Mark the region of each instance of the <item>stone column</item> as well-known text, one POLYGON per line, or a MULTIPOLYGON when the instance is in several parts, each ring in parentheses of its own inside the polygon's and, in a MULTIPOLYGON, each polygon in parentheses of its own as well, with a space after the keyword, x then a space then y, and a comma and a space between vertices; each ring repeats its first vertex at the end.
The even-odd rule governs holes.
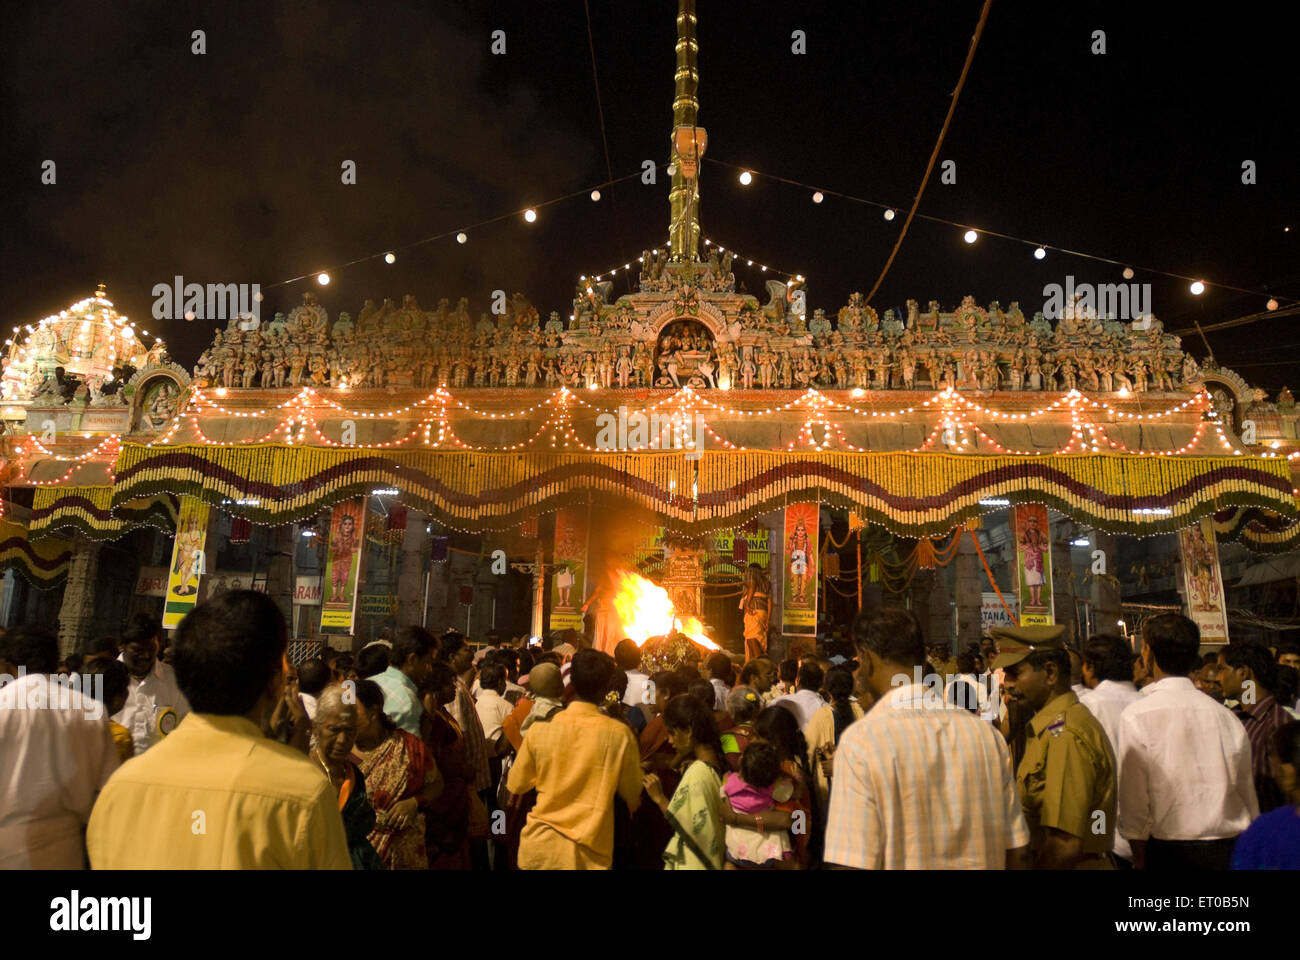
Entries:
POLYGON ((88 539, 79 534, 74 539, 74 548, 65 585, 58 623, 60 652, 60 657, 85 650, 91 638, 91 628, 94 618, 96 584, 98 579, 99 557, 102 544, 88 539))
POLYGON ((1076 641, 1077 628, 1076 623, 1075 597, 1072 573, 1070 542, 1054 530, 1051 545, 1052 581, 1054 613, 1055 623, 1066 626, 1065 641, 1072 644, 1076 641))
POLYGON ((408 509, 406 529, 403 536, 401 566, 397 587, 398 599, 397 624, 402 625, 419 625, 423 618, 423 610, 425 579, 424 561, 428 551, 427 519, 423 513, 408 509))
POLYGON ((937 579, 935 569, 917 568, 909 587, 910 608, 917 618, 928 641, 933 634, 933 626, 930 612, 932 595, 937 579))
POLYGON ((293 624, 293 611, 295 527, 292 523, 271 527, 268 532, 266 554, 268 563, 267 574, 267 595, 277 604, 289 625, 293 624))
POLYGON ((953 628, 952 607, 953 592, 949 584, 948 570, 940 568, 934 571, 934 585, 929 594, 928 621, 922 620, 923 626, 926 626, 926 642, 946 642, 951 653, 953 628))
MULTIPOLYGON (((1118 545, 1115 535, 1095 530, 1093 537, 1093 552, 1100 550, 1104 556, 1106 575, 1094 574, 1091 583, 1090 601, 1092 609, 1094 633, 1123 634, 1117 623, 1122 615, 1122 601, 1120 585, 1117 579, 1110 579, 1117 576, 1118 560, 1118 545)), ((1090 555, 1089 565, 1094 564, 1090 555)))
POLYGON ((452 627, 462 630, 463 624, 457 624, 452 621, 450 608, 453 601, 451 595, 451 556, 450 552, 447 560, 442 562, 433 562, 431 566, 426 624, 431 630, 440 633, 452 627))
POLYGON ((963 531, 955 560, 956 568, 956 593, 958 614, 957 619, 957 649, 961 650, 972 644, 979 644, 982 632, 981 613, 983 584, 986 579, 981 563, 971 536, 979 533, 963 531))
POLYGON ((543 543, 539 538, 532 574, 532 611, 530 631, 531 636, 544 636, 544 614, 546 581, 543 543))

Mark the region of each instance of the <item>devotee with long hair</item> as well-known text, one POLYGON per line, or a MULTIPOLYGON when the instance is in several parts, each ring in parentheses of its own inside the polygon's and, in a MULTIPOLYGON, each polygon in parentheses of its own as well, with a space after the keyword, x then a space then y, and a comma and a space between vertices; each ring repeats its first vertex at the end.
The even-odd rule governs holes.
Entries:
POLYGON ((698 697, 686 694, 670 700, 663 714, 671 741, 678 755, 685 758, 687 766, 671 798, 666 795, 659 777, 651 772, 644 777, 646 795, 660 808, 674 832, 664 852, 665 869, 722 869, 725 850, 725 836, 721 815, 722 777, 728 772, 711 706, 698 697))

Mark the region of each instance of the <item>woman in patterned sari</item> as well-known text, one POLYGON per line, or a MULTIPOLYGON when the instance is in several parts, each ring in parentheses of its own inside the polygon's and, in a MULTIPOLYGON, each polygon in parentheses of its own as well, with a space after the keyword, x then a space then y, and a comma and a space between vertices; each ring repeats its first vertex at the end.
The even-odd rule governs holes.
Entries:
POLYGON ((398 728, 384 712, 384 694, 372 680, 362 680, 356 686, 358 729, 354 758, 365 779, 367 794, 378 819, 369 839, 387 869, 427 869, 429 864, 426 845, 424 810, 434 803, 443 790, 443 783, 432 755, 421 739, 398 728))
POLYGON ((664 716, 671 740, 678 753, 688 758, 688 765, 671 799, 666 796, 657 774, 647 774, 644 780, 645 792, 657 804, 674 831, 663 854, 666 870, 692 869, 721 870, 723 864, 725 835, 721 817, 722 778, 728 771, 711 707, 697 697, 687 694, 675 697, 668 703, 664 716))
POLYGON ((331 685, 319 694, 313 729, 315 743, 308 756, 325 772, 337 796, 353 867, 358 870, 383 869, 384 865, 369 841, 369 836, 376 826, 376 815, 367 797, 365 778, 350 757, 357 735, 358 722, 356 704, 344 702, 342 686, 331 685))

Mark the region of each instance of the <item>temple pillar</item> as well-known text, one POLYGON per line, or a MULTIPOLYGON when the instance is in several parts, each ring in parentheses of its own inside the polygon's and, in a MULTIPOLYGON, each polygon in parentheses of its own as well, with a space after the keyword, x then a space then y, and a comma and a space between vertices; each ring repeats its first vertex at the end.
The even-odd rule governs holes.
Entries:
POLYGON ((427 519, 423 513, 409 509, 402 545, 401 571, 397 583, 398 606, 396 618, 399 626, 420 625, 425 617, 423 607, 425 582, 424 557, 428 550, 428 534, 427 519))
POLYGON ((445 561, 431 563, 427 601, 428 605, 425 623, 430 630, 439 633, 458 626, 452 619, 449 607, 451 603, 451 560, 450 553, 445 561))
POLYGON ((530 635, 541 637, 544 633, 545 593, 546 589, 545 556, 543 541, 539 539, 532 572, 531 617, 530 635))
POLYGON ((99 560, 102 544, 88 539, 78 533, 74 539, 74 548, 68 571, 58 623, 60 656, 64 657, 72 653, 84 651, 88 647, 94 617, 96 584, 98 579, 99 560))
POLYGON ((928 643, 932 633, 932 625, 930 617, 931 600, 937 578, 935 569, 917 568, 909 586, 909 607, 918 620, 928 643))
POLYGON ((972 644, 979 644, 982 633, 981 609, 984 575, 975 544, 971 538, 978 533, 962 530, 956 560, 957 638, 957 649, 961 650, 972 644))
MULTIPOLYGON (((497 600, 497 592, 501 577, 492 572, 492 561, 489 557, 479 558, 473 573, 473 591, 468 626, 470 639, 475 642, 483 641, 487 632, 495 626, 495 608, 497 600)), ((484 540, 482 550, 490 554, 492 549, 484 540)))
POLYGON ((288 623, 293 624, 294 559, 296 528, 293 523, 270 527, 267 548, 268 563, 266 593, 277 605, 288 623))
POLYGON ((1053 603, 1055 623, 1066 627, 1064 638, 1065 642, 1072 645, 1076 642, 1077 636, 1075 598, 1071 557, 1070 542, 1060 531, 1066 529, 1067 524, 1056 524, 1053 533, 1051 549, 1053 603))
POLYGON ((933 573, 933 586, 928 597, 928 618, 921 618, 927 644, 945 642, 951 653, 953 628, 952 611, 952 593, 948 583, 947 570, 935 569, 933 573))
MULTIPOLYGON (((1093 551, 1101 551, 1106 563, 1106 575, 1094 574, 1092 578, 1090 599, 1094 633, 1123 634, 1118 622, 1122 616, 1122 601, 1120 585, 1112 567, 1118 564, 1118 545, 1115 535, 1094 530, 1093 539, 1093 551)), ((1093 562, 1090 556, 1089 565, 1093 562)))

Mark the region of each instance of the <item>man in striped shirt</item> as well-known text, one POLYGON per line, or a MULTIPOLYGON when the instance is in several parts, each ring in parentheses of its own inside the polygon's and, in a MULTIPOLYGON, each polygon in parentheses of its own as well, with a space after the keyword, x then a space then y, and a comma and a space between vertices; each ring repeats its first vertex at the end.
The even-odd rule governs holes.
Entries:
POLYGON ((859 614, 852 631, 861 664, 857 681, 877 700, 871 711, 844 731, 835 755, 824 860, 841 867, 863 869, 984 869, 1027 866, 1029 834, 1015 786, 1007 747, 997 731, 968 711, 944 704, 942 683, 916 683, 915 678, 927 656, 920 625, 908 610, 887 608, 871 614, 859 614))
POLYGON ((1225 697, 1239 702, 1233 712, 1244 725, 1250 742, 1252 757, 1252 772, 1260 813, 1267 813, 1287 802, 1272 776, 1270 763, 1271 743, 1278 728, 1292 719, 1273 695, 1276 683, 1276 665, 1269 650, 1259 643, 1237 641, 1230 644, 1218 652, 1219 675, 1225 697))

